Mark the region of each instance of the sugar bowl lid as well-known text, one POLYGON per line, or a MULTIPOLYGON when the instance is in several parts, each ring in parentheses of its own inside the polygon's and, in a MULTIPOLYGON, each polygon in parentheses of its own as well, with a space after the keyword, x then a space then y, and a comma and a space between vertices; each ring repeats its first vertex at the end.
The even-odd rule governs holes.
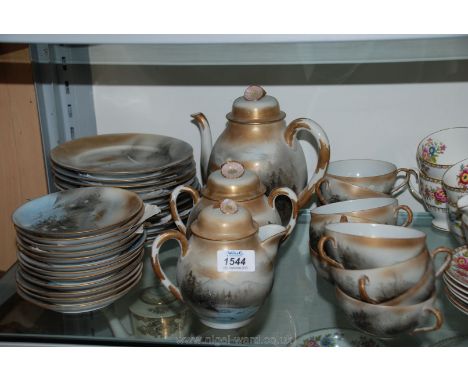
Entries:
POLYGON ((236 99, 233 104, 231 112, 227 114, 226 118, 231 121, 241 123, 267 123, 281 120, 285 118, 285 113, 281 111, 277 99, 271 96, 267 95, 264 89, 257 85, 250 85, 245 91, 243 96, 236 99))
POLYGON ((211 173, 208 178, 206 187, 203 188, 202 195, 207 198, 213 200, 231 199, 237 201, 242 201, 251 200, 265 194, 266 188, 261 182, 257 174, 250 170, 246 170, 241 163, 234 161, 228 161, 221 165, 220 169, 211 173))
POLYGON ((227 241, 243 239, 254 234, 258 231, 258 224, 253 220, 250 212, 246 209, 230 199, 225 199, 218 205, 205 207, 200 213, 195 221, 191 226, 191 230, 194 235, 205 239, 217 241, 227 241))

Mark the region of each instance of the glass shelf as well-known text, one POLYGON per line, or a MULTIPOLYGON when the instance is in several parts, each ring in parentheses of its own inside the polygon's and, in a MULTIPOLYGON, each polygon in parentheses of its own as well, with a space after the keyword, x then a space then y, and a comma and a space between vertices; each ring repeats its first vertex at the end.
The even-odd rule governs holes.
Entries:
MULTIPOLYGON (((0 279, 0 342, 17 344, 52 343, 124 345, 224 345, 285 346, 296 337, 308 332, 328 328, 353 328, 336 305, 333 286, 317 276, 309 258, 308 243, 309 211, 303 209, 293 235, 281 247, 276 266, 275 281, 271 294, 253 321, 246 327, 236 330, 217 330, 208 328, 192 316, 185 328, 186 335, 169 338, 137 338, 130 334, 131 330, 129 308, 136 300, 143 289, 157 284, 149 262, 149 249, 146 257, 143 277, 138 287, 110 306, 100 311, 76 315, 65 315, 41 309, 21 299, 15 292, 15 266, 0 279)), ((453 307, 444 294, 442 286, 438 280, 438 292, 437 305, 444 313, 444 324, 439 331, 415 335, 403 335, 390 340, 383 340, 386 346, 416 346, 451 345, 453 337, 459 340, 468 337, 468 317, 453 307)), ((429 250, 442 245, 454 248, 458 247, 448 233, 431 228, 429 215, 418 213, 412 226, 427 233, 429 250)), ((172 243, 168 243, 161 258, 169 277, 173 278, 179 249, 172 243)))
POLYGON ((212 65, 228 66, 251 65, 287 65, 387 63, 461 60, 468 59, 468 36, 464 35, 282 35, 157 35, 114 36, 78 35, 65 36, 54 35, 0 35, 0 42, 41 44, 39 57, 33 57, 34 62, 63 65, 65 56, 67 64, 84 65, 119 65, 194 66, 212 65), (49 50, 57 50, 52 55, 49 50))

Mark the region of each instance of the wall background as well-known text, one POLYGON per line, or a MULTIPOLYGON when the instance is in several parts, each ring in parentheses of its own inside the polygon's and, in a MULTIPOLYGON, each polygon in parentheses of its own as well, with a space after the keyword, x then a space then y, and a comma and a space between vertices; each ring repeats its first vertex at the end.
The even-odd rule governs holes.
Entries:
MULTIPOLYGON (((393 162, 399 167, 416 167, 415 154, 418 142, 433 131, 456 126, 468 126, 468 66, 466 61, 449 61, 449 62, 346 65, 315 65, 236 67, 93 66, 92 70, 95 109, 99 134, 118 132, 143 132, 170 135, 187 141, 193 145, 196 160, 199 160, 200 142, 198 130, 190 121, 190 113, 201 111, 206 115, 211 125, 214 141, 219 135, 227 123, 225 117, 235 98, 242 95, 246 86, 251 83, 261 84, 269 94, 275 96, 286 113, 288 122, 297 117, 309 117, 318 122, 328 134, 331 144, 331 160, 355 158, 372 158, 393 162)), ((400 203, 407 204, 417 212, 425 209, 406 191, 399 196, 400 203)), ((316 156, 304 142, 305 151, 311 158, 309 165, 315 166, 316 156)))

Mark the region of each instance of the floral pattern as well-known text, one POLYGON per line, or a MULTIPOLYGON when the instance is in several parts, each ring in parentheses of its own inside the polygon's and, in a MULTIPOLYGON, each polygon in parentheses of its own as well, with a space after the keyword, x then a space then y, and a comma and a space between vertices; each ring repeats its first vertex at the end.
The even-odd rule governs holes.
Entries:
POLYGON ((424 184, 421 184, 421 190, 423 198, 428 201, 432 201, 438 206, 442 205, 447 203, 448 199, 446 194, 442 187, 438 187, 424 186, 424 184))
POLYGON ((446 149, 446 145, 440 142, 435 141, 431 138, 428 138, 430 139, 427 139, 422 148, 422 158, 426 161, 435 164, 437 164, 437 160, 438 156, 444 153, 446 149))
POLYGON ((468 164, 461 164, 460 168, 460 172, 457 176, 457 180, 459 185, 466 188, 468 187, 468 164))

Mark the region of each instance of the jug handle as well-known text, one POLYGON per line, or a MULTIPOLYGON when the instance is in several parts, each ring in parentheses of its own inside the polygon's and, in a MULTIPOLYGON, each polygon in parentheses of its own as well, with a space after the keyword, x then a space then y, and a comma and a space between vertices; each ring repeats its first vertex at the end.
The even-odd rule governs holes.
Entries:
POLYGON ((316 143, 319 148, 317 165, 314 172, 310 177, 306 186, 300 193, 298 196, 298 202, 299 208, 303 207, 311 198, 315 191, 315 184, 325 175, 330 159, 330 147, 328 138, 325 132, 319 124, 312 120, 307 118, 299 118, 292 121, 285 130, 284 137, 287 144, 292 148, 294 147, 295 138, 296 138, 299 131, 306 131, 316 143))
POLYGON ((331 241, 335 249, 336 247, 337 249, 337 244, 334 238, 329 236, 324 235, 326 236, 322 236, 318 243, 317 248, 321 259, 331 266, 342 269, 344 269, 344 266, 340 263, 333 259, 328 256, 325 251, 324 246, 327 241, 331 241))
POLYGON ((151 257, 153 270, 155 274, 161 282, 163 286, 167 289, 179 300, 183 302, 183 298, 180 291, 168 278, 165 273, 162 269, 159 259, 159 252, 162 245, 167 241, 172 239, 176 240, 179 244, 181 251, 181 256, 183 257, 187 254, 188 248, 188 242, 185 236, 181 232, 174 230, 170 230, 158 236, 154 241, 152 245, 152 250, 151 257))
POLYGON ((289 188, 285 187, 279 187, 281 188, 276 188, 269 194, 268 199, 268 203, 271 208, 275 209, 275 201, 277 197, 281 195, 286 196, 290 200, 292 207, 291 216, 289 221, 286 227, 285 226, 286 230, 283 239, 284 240, 290 235, 294 228, 296 224, 299 210, 297 203, 297 196, 294 191, 289 188))
POLYGON ((187 229, 185 225, 180 217, 177 207, 177 202, 178 196, 182 193, 187 193, 192 197, 194 207, 198 202, 200 198, 199 194, 197 190, 189 186, 184 186, 182 185, 177 187, 172 191, 169 203, 171 215, 173 220, 175 224, 181 233, 182 232, 185 236, 187 233, 187 229))

